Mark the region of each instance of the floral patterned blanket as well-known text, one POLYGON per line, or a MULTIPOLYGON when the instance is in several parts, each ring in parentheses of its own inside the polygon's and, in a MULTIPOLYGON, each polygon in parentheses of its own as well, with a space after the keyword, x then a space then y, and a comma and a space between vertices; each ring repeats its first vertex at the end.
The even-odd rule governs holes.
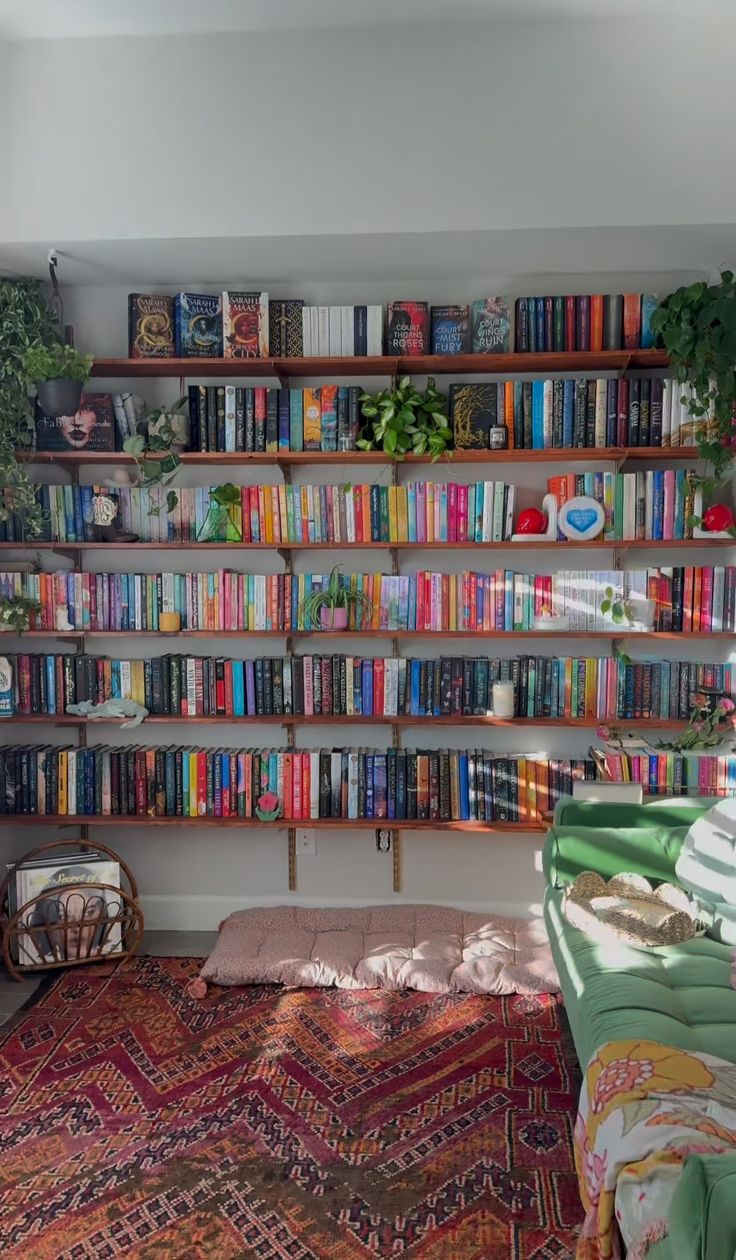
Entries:
POLYGON ((585 1216, 576 1260, 620 1260, 625 1245, 628 1260, 642 1260, 651 1244, 666 1235, 670 1203, 687 1154, 714 1154, 736 1151, 736 1065, 709 1055, 689 1053, 651 1041, 621 1040, 605 1044, 589 1062, 581 1095, 575 1133, 576 1167, 585 1216))

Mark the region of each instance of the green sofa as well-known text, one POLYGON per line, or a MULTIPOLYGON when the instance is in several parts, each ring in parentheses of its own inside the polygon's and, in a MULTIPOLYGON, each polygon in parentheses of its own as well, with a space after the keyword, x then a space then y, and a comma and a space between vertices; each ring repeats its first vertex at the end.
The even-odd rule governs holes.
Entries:
MULTIPOLYGON (((615 964, 606 958, 610 951, 567 923, 562 910, 563 890, 582 870, 593 870, 608 878, 622 871, 635 871, 655 881, 675 881, 675 863, 689 825, 713 803, 701 800, 660 801, 655 798, 642 805, 585 803, 565 799, 558 804, 542 855, 546 877, 545 918, 579 1062, 583 1071, 596 1050, 607 1042, 623 1038, 645 1038, 690 1051, 708 1053, 736 1064, 736 990, 730 986, 732 948, 703 936, 677 946, 645 950, 617 946, 615 964)), ((651 1260, 736 1260, 736 1154, 730 1156, 689 1157, 673 1203, 669 1237, 650 1249, 651 1260)))

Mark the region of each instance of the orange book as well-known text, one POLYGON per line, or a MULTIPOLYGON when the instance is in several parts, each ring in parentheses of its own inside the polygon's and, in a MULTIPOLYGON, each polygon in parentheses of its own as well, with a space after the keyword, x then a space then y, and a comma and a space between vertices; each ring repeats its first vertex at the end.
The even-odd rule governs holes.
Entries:
POLYGON ((303 438, 305 451, 321 449, 321 388, 304 388, 303 395, 303 438))
POLYGON ((263 541, 273 544, 274 540, 274 534, 273 511, 271 491, 273 487, 265 486, 263 492, 263 541))
POLYGON ((699 567, 695 567, 693 577, 692 610, 692 631, 700 631, 702 627, 702 569, 699 567))
POLYGON ((508 435, 507 439, 508 443, 508 449, 514 449, 515 444, 514 431, 515 414, 514 399, 514 380, 508 380, 504 382, 504 417, 508 435))
POLYGON ((591 296, 590 313, 590 347, 591 351, 600 351, 603 347, 603 324, 604 298, 602 294, 596 294, 591 296))
POLYGON ((641 294, 623 294, 623 348, 628 349, 639 349, 641 313, 641 294))
POLYGON ((381 581, 382 575, 378 573, 372 576, 373 591, 370 597, 372 600, 372 615, 370 628, 374 630, 379 630, 380 628, 381 581))
POLYGON ((524 816, 526 820, 531 821, 536 820, 538 807, 537 798, 537 763, 534 761, 528 761, 527 786, 527 805, 526 812, 524 816))
POLYGON ((398 487, 391 484, 388 488, 389 492, 388 497, 389 529, 389 541, 394 542, 398 541, 398 494, 397 496, 398 487))
POLYGON ((537 800, 538 816, 542 819, 549 811, 550 806, 549 785, 549 762, 543 759, 536 763, 536 796, 537 800))

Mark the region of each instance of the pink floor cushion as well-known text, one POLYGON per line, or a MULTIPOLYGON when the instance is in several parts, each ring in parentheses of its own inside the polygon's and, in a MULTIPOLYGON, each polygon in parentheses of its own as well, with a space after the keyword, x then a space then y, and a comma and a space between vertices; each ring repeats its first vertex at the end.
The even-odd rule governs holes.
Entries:
MULTIPOLYGON (((352 989, 414 989, 430 992, 511 993, 534 994, 558 992, 559 985, 542 920, 505 919, 430 905, 405 905, 342 909, 316 909, 286 906, 236 911, 223 922, 216 945, 201 969, 200 980, 226 986, 276 982, 292 987, 336 987, 352 989)), ((206 991, 200 983, 196 994, 206 991)))

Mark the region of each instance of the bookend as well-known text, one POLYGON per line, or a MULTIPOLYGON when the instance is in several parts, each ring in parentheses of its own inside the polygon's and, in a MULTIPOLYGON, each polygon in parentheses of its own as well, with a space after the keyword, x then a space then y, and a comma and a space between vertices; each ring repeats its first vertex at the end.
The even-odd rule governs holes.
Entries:
POLYGON ((548 493, 543 497, 541 510, 547 516, 547 525, 545 533, 514 533, 511 537, 511 542, 528 542, 532 541, 547 542, 557 541, 557 498, 553 493, 548 493))

